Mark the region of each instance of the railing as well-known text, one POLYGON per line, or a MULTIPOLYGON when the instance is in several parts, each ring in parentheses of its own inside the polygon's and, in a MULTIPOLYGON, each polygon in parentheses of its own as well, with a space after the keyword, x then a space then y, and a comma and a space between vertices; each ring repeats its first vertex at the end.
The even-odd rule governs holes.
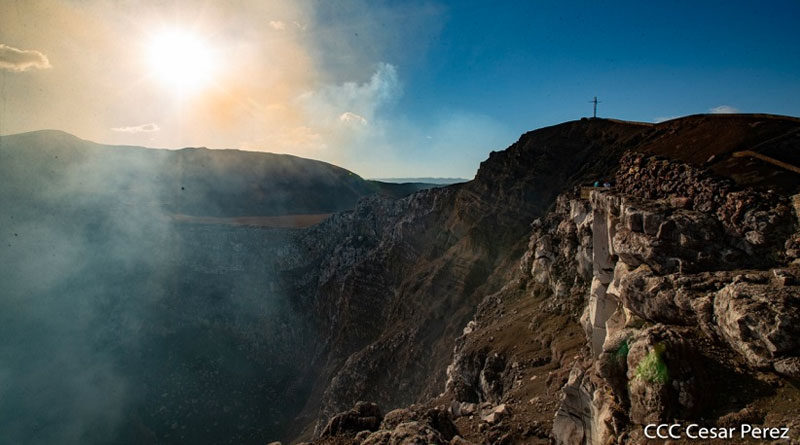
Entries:
POLYGON ((753 157, 772 164, 790 171, 800 174, 800 169, 796 166, 756 152, 748 150, 743 151, 739 151, 732 154, 733 157, 753 157))

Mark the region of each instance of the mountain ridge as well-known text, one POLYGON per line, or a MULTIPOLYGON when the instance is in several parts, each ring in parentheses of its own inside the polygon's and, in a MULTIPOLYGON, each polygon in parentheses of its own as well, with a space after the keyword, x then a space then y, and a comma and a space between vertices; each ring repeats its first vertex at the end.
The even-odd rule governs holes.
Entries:
MULTIPOLYGON (((37 259, 31 267, 16 259, 15 270, 37 278, 7 289, 10 296, 44 288, 41 305, 52 304, 69 314, 76 310, 59 296, 87 297, 103 316, 89 324, 85 332, 108 332, 98 347, 124 345, 120 381, 153 389, 120 407, 126 421, 95 441, 261 443, 273 439, 331 444, 383 444, 406 439, 429 443, 593 443, 613 436, 637 443, 636 428, 644 417, 673 414, 683 399, 667 388, 639 384, 637 362, 661 341, 668 347, 663 358, 688 395, 701 400, 679 363, 706 364, 705 355, 717 357, 726 382, 758 388, 737 402, 702 401, 719 416, 776 404, 779 415, 791 415, 793 407, 778 400, 796 395, 786 381, 796 363, 791 353, 791 323, 747 327, 757 333, 776 332, 774 357, 735 326, 744 309, 741 292, 755 292, 764 309, 795 306, 770 299, 771 292, 790 301, 798 295, 793 283, 800 275, 791 262, 800 257, 796 210, 788 199, 800 190, 799 175, 762 159, 734 154, 749 150, 796 166, 799 120, 784 117, 700 115, 649 125, 602 119, 581 119, 527 132, 505 150, 490 153, 472 181, 395 196, 371 193, 303 230, 224 224, 151 222, 164 208, 132 205, 118 211, 119 189, 141 200, 152 195, 151 189, 119 188, 103 195, 100 180, 66 194, 39 181, 19 182, 71 210, 45 226, 67 241, 34 245, 42 213, 29 208, 7 214, 38 223, 20 225, 3 218, 6 253, 37 259), (694 306, 666 292, 650 300, 639 287, 643 281, 690 296, 694 306), (610 311, 621 307, 633 315, 621 331, 610 311), (621 338, 631 349, 624 365, 611 352, 622 351, 621 338), (697 321, 703 330, 674 323, 682 318, 697 321), (647 391, 666 391, 663 401, 647 399, 647 391), (64 257, 66 265, 49 262, 51 251, 64 257), (84 211, 101 196, 96 215, 84 211), (610 182, 615 188, 590 187, 596 182, 610 182), (720 302, 709 304, 708 285, 720 302), (657 327, 644 331, 638 319, 657 327), (96 274, 102 280, 80 285, 96 274), (89 248, 75 249, 75 239, 89 248)), ((25 320, 36 300, 5 317, 0 333, 27 344, 12 327, 25 320)), ((23 398, 22 410, 47 412, 46 408, 23 398)), ((79 169, 64 182, 72 187, 87 176, 79 169)), ((14 198, 15 190, 4 181, 0 199, 14 198)), ((22 173, 45 179, 51 170, 43 168, 22 173)), ((64 323, 59 312, 45 320, 64 323)), ((25 381, 20 390, 38 387, 25 381)))
MULTIPOLYGON (((474 313, 496 305, 492 296, 515 299, 516 292, 500 292, 505 288, 513 289, 530 279, 514 278, 515 265, 525 253, 530 235, 530 223, 552 211, 557 196, 580 186, 614 179, 624 154, 631 151, 691 164, 740 187, 777 188, 789 194, 799 191, 799 177, 756 159, 731 157, 737 149, 750 145, 750 140, 771 140, 776 136, 793 135, 799 121, 779 117, 698 115, 663 124, 641 125, 598 118, 573 121, 528 132, 503 152, 492 152, 471 182, 418 193, 393 204, 370 201, 346 220, 358 227, 357 214, 369 221, 372 215, 398 215, 391 219, 372 224, 337 243, 347 248, 310 254, 329 258, 321 267, 327 271, 322 277, 300 280, 326 283, 317 289, 302 288, 293 293, 327 318, 319 330, 333 332, 332 350, 318 385, 317 402, 307 406, 301 419, 319 418, 315 428, 299 434, 303 439, 325 435, 337 413, 358 417, 357 411, 345 411, 363 399, 391 409, 417 403, 434 410, 446 376, 452 344, 474 313), (375 307, 385 308, 389 315, 377 315, 375 307), (719 131, 731 132, 728 138, 715 137, 719 131), (422 358, 413 351, 427 351, 422 358), (355 326, 363 326, 356 336, 355 326), (314 414, 318 402, 321 412, 314 414), (308 300, 309 293, 318 295, 308 300)), ((549 314, 566 326, 552 331, 562 345, 552 352, 565 359, 580 351, 573 335, 581 332, 575 311, 584 308, 582 290, 549 314)), ((794 156, 797 140, 760 148, 780 157, 794 156)), ((491 353, 480 352, 464 358, 489 367, 491 353)), ((479 325, 498 321, 488 311, 479 325)), ((340 442, 319 443, 362 443, 351 437, 340 442)), ((565 271, 564 280, 579 279, 565 271)), ((496 364, 502 367, 511 366, 511 360, 496 364)), ((483 341, 481 348, 496 349, 483 341)), ((554 400, 560 392, 560 385, 553 393, 554 400)), ((476 388, 481 395, 489 389, 476 388)), ((483 371, 471 368, 475 376, 483 371)))
MULTIPOLYGON (((381 193, 397 197, 431 186, 424 184, 388 184, 364 179, 350 171, 326 162, 306 159, 294 155, 234 150, 221 150, 190 147, 172 150, 122 145, 105 145, 86 140, 59 130, 43 130, 0 137, 0 156, 4 157, 4 166, 23 166, 35 176, 45 177, 45 172, 51 172, 67 183, 57 186, 79 189, 85 184, 84 191, 108 189, 107 193, 123 196, 129 190, 138 189, 160 203, 170 212, 205 217, 279 216, 285 214, 320 213, 351 209, 358 199, 372 193, 381 193), (67 178, 60 173, 81 169, 80 177, 67 178)), ((24 184, 26 179, 14 171, 6 171, 6 186, 16 183, 24 184)))

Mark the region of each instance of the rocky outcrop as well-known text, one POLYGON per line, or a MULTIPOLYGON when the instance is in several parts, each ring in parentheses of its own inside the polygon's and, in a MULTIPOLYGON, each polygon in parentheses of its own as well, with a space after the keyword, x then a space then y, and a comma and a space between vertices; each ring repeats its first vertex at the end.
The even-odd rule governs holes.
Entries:
POLYGON ((537 219, 531 224, 532 232, 529 238, 527 252, 523 255, 520 265, 524 275, 530 274, 535 282, 548 286, 554 297, 548 310, 565 313, 577 311, 581 298, 592 279, 593 263, 593 248, 591 227, 595 216, 587 202, 575 199, 570 200, 568 195, 560 195, 556 200, 554 211, 543 218, 537 219))
MULTIPOLYGON (((669 203, 668 210, 686 209, 714 218, 718 221, 726 237, 713 236, 712 240, 720 240, 748 255, 739 258, 735 264, 741 266, 746 264, 762 266, 778 263, 784 259, 784 246, 793 230, 793 220, 789 199, 771 190, 764 191, 738 187, 733 180, 716 176, 711 173, 677 161, 632 152, 623 158, 617 177, 617 192, 624 195, 669 203)), ((685 235, 692 225, 684 225, 680 230, 674 231, 674 236, 685 235)), ((703 224, 703 230, 714 229, 714 224, 703 224)), ((682 239, 678 239, 680 247, 689 247, 682 239)), ((712 251, 721 253, 723 257, 730 253, 726 251, 712 251)), ((695 212, 694 218, 702 217, 695 212)), ((697 239, 696 235, 689 238, 697 239)))
POLYGON ((458 437, 458 431, 447 411, 439 408, 433 408, 429 409, 418 406, 393 410, 382 417, 379 407, 373 403, 359 402, 350 410, 333 416, 319 438, 323 440, 332 440, 338 443, 348 443, 364 445, 409 445, 413 444, 428 445, 441 445, 450 444, 452 439, 458 437))
POLYGON ((323 438, 358 433, 362 431, 374 431, 378 429, 381 424, 383 417, 379 407, 375 403, 358 402, 351 410, 338 414, 331 418, 323 430, 320 436, 323 438))
MULTIPOLYGON (((797 324, 800 307, 800 288, 795 283, 796 268, 784 265, 793 258, 784 252, 796 227, 786 199, 773 193, 736 188, 733 182, 708 175, 688 165, 639 154, 627 154, 622 160, 615 189, 591 192, 593 275, 582 320, 589 348, 585 361, 576 363, 563 390, 563 400, 554 420, 553 434, 558 444, 596 444, 627 436, 637 426, 678 418, 693 419, 723 407, 708 394, 718 385, 719 375, 736 375, 745 380, 759 369, 773 369, 791 376, 799 349, 797 324)), ((584 276, 584 271, 577 267, 571 275, 584 276)), ((547 239, 544 248, 559 241, 547 239)))
MULTIPOLYGON (((746 408, 760 390, 767 394, 775 381, 757 373, 767 369, 786 375, 797 374, 795 322, 794 260, 800 258, 800 236, 796 231, 793 204, 786 193, 797 181, 782 175, 777 189, 747 187, 761 170, 725 154, 739 145, 710 141, 702 159, 674 147, 681 130, 673 123, 652 126, 600 120, 585 120, 530 132, 505 151, 492 153, 471 183, 422 192, 397 201, 375 198, 362 201, 354 211, 336 215, 298 237, 306 257, 285 267, 285 282, 295 306, 322 338, 312 362, 319 372, 300 419, 317 419, 316 435, 358 400, 372 400, 389 409, 410 405, 425 408, 390 410, 377 431, 350 432, 346 443, 443 443, 464 440, 493 443, 576 443, 641 442, 641 423, 684 416, 696 420, 701 413, 727 414, 746 408), (419 412, 444 408, 459 434, 451 436, 419 412), (734 402, 710 396, 725 383, 744 388, 734 402), (579 187, 599 179, 613 182, 614 188, 579 187), (645 153, 671 154, 690 164, 645 153)), ((770 132, 792 125, 748 127, 767 140, 770 132)), ((692 134, 720 119, 703 117, 690 125, 692 134)))
MULTIPOLYGON (((311 362, 318 373, 300 418, 317 420, 314 434, 294 432, 303 437, 319 435, 330 417, 349 408, 358 400, 367 399, 388 407, 404 406, 436 396, 441 390, 453 349, 452 341, 474 314, 480 302, 506 285, 527 239, 531 220, 543 213, 561 190, 588 179, 584 165, 614 167, 627 139, 641 128, 604 121, 586 122, 553 127, 527 134, 507 150, 491 154, 471 183, 425 191, 397 200, 376 197, 362 200, 353 212, 340 213, 298 235, 297 244, 305 256, 286 260, 281 287, 288 295, 297 313, 304 314, 320 340, 311 362), (578 172, 572 177, 558 173, 566 170, 578 172), (597 145, 596 140, 603 139, 606 146, 597 145)), ((497 375, 510 365, 500 356, 474 357, 480 366, 473 377, 483 386, 470 400, 497 400, 502 390, 497 375)), ((581 259, 588 274, 589 253, 583 251, 581 259)), ((578 310, 576 306, 553 309, 562 312, 578 310)), ((572 282, 561 284, 569 292, 572 282)), ((557 261, 553 268, 567 267, 557 261)))
POLYGON ((751 365, 759 367, 769 367, 775 365, 776 361, 788 356, 797 354, 800 349, 800 286, 795 285, 794 274, 784 269, 774 269, 766 272, 735 277, 733 281, 714 295, 714 314, 720 334, 735 350, 744 356, 751 365))
POLYGON ((750 385, 769 395, 769 390, 757 383, 758 370, 770 370, 788 376, 797 375, 797 316, 800 304, 793 256, 789 254, 796 220, 782 195, 736 187, 731 181, 698 172, 694 167, 633 153, 622 158, 616 189, 595 189, 584 199, 579 190, 558 196, 552 211, 533 222, 528 247, 520 262, 520 276, 500 292, 486 298, 455 344, 454 360, 449 367, 445 394, 454 398, 451 413, 474 412, 476 403, 508 401, 519 372, 508 364, 514 361, 490 343, 476 349, 474 337, 488 334, 487 320, 503 316, 503 303, 509 299, 509 288, 543 286, 550 295, 538 308, 548 314, 580 314, 588 348, 574 359, 560 363, 570 373, 562 388, 562 400, 552 423, 552 436, 558 444, 588 444, 640 441, 642 425, 679 418, 691 420, 732 409, 749 409, 745 399, 732 406, 712 395, 729 391, 725 384, 750 385), (664 169, 665 165, 701 183, 677 190, 690 196, 676 196, 668 186, 662 194, 620 192, 637 189, 631 185, 664 169), (703 200, 708 191, 724 188, 730 197, 723 200, 703 200))

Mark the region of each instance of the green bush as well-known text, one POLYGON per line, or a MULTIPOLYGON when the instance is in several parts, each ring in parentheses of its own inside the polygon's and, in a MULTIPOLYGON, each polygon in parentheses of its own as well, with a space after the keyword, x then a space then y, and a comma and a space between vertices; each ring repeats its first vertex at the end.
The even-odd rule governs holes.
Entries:
POLYGON ((640 361, 635 370, 635 377, 650 383, 666 384, 669 380, 669 374, 667 366, 662 357, 663 353, 666 348, 663 343, 659 343, 640 361))

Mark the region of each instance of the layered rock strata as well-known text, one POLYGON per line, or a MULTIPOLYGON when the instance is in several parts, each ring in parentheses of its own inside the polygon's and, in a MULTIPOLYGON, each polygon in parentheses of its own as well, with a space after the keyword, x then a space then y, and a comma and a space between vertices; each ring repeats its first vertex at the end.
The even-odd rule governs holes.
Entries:
MULTIPOLYGON (((640 434, 642 425, 675 419, 700 420, 730 407, 717 399, 732 390, 719 386, 722 374, 741 383, 761 377, 760 371, 771 371, 793 377, 800 354, 800 287, 795 279, 800 271, 789 247, 796 231, 796 218, 787 199, 774 193, 736 187, 732 182, 706 175, 687 164, 631 153, 622 159, 615 189, 593 191, 587 204, 591 206, 591 245, 583 245, 582 251, 592 250, 592 279, 581 321, 587 338, 589 360, 577 361, 563 390, 563 401, 555 417, 553 434, 558 444, 597 444, 640 434)), ((586 207, 586 202, 572 200, 570 208, 586 207)), ((542 275, 535 262, 531 273, 534 278, 542 275)), ((537 242, 537 248, 553 241, 537 242)), ((581 266, 573 274, 586 273, 581 266)))

